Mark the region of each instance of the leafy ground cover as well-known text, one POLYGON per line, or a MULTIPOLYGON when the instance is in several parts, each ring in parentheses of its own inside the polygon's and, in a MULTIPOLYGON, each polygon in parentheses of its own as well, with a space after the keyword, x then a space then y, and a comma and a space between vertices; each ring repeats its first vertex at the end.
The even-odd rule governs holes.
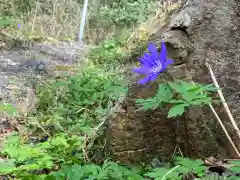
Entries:
MULTIPOLYGON (((89 66, 82 71, 77 72, 73 75, 66 75, 57 79, 51 79, 38 84, 36 94, 38 101, 36 109, 26 116, 19 130, 11 133, 5 140, 0 155, 0 173, 4 178, 15 179, 33 179, 80 180, 84 179, 101 180, 107 179, 112 180, 130 180, 153 179, 157 180, 197 179, 207 179, 207 167, 204 161, 199 159, 195 160, 183 157, 173 157, 171 162, 162 163, 157 160, 152 165, 140 164, 135 167, 128 167, 112 161, 100 153, 100 161, 96 161, 96 154, 91 149, 101 151, 104 145, 100 142, 96 142, 96 137, 101 136, 103 127, 106 119, 127 91, 127 83, 121 70, 121 63, 132 56, 132 49, 126 49, 132 42, 128 42, 130 34, 126 33, 132 30, 132 25, 146 19, 152 9, 152 1, 125 1, 98 1, 97 5, 91 2, 89 19, 85 38, 89 41, 95 42, 103 39, 106 34, 114 34, 111 38, 100 42, 89 54, 89 66), (102 36, 93 39, 92 34, 104 28, 102 36), (122 38, 113 27, 121 28, 125 34, 122 38)), ((7 1, 1 11, 1 25, 5 27, 12 24, 9 28, 12 35, 23 38, 42 37, 53 37, 60 40, 66 38, 74 39, 79 20, 80 10, 83 2, 74 1, 68 2, 63 1, 59 4, 55 1, 45 2, 46 6, 40 1, 22 1, 7 1), (66 17, 58 17, 67 3, 71 9, 77 4, 77 8, 66 17), (43 23, 43 18, 39 17, 43 11, 50 22, 55 22, 54 26, 43 23), (16 31, 18 22, 22 25, 21 31, 16 31), (54 8, 54 12, 48 11, 54 8), (15 18, 20 15, 20 19, 15 18)), ((209 92, 216 90, 214 87, 182 82, 167 83, 159 87, 159 91, 153 99, 141 100, 136 101, 146 109, 153 108, 170 103, 174 105, 169 112, 170 117, 182 114, 186 106, 212 103, 209 92)), ((139 40, 133 49, 138 55, 145 50, 143 45, 144 41, 139 40)), ((230 170, 235 173, 240 172, 240 161, 233 161, 230 170)), ((2 106, 1 110, 9 112, 13 117, 17 116, 12 106, 2 106)), ((237 177, 229 177, 228 179, 237 179, 237 177)))

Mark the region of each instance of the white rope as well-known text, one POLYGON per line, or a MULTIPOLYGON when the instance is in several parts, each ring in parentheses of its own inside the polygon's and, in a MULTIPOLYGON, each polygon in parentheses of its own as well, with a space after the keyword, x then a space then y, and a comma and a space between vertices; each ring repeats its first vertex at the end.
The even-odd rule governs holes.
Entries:
POLYGON ((88 4, 88 0, 84 0, 84 4, 83 8, 81 21, 80 26, 78 37, 78 41, 81 42, 82 42, 83 37, 84 33, 84 29, 86 20, 87 10, 88 4))

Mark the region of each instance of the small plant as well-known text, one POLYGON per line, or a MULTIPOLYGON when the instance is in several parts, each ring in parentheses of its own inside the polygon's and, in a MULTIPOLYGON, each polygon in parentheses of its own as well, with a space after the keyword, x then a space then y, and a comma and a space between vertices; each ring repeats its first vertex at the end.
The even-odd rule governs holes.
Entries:
POLYGON ((50 177, 55 179, 59 179, 80 180, 85 179, 102 180, 106 179, 119 180, 123 179, 136 180, 141 180, 145 179, 141 176, 141 169, 137 168, 133 168, 131 169, 124 166, 122 166, 114 162, 108 161, 106 160, 103 164, 103 165, 90 164, 78 165, 77 164, 70 166, 65 166, 58 171, 56 172, 51 173, 50 177))
POLYGON ((204 177, 205 175, 205 173, 207 169, 207 167, 205 166, 203 161, 198 159, 194 160, 192 160, 188 158, 179 157, 175 157, 175 164, 180 166, 177 170, 182 176, 186 176, 199 177, 197 178, 204 177))
POLYGON ((182 180, 183 177, 198 178, 199 178, 203 177, 206 170, 207 169, 205 165, 204 167, 204 162, 200 160, 191 160, 188 158, 176 157, 175 160, 174 164, 175 166, 171 168, 161 167, 163 168, 156 168, 151 171, 146 173, 145 176, 146 176, 155 180, 182 180))
POLYGON ((125 89, 124 82, 120 79, 115 74, 106 72, 105 70, 98 69, 93 67, 89 67, 82 72, 74 75, 69 75, 57 80, 53 80, 38 86, 37 95, 39 101, 37 109, 38 113, 38 117, 30 117, 29 122, 29 127, 35 131, 37 127, 40 131, 38 124, 46 130, 57 131, 67 131, 78 134, 87 133, 107 114, 111 107, 125 89))
POLYGON ((94 62, 99 65, 114 64, 118 64, 121 62, 125 55, 121 52, 121 47, 124 45, 123 42, 120 42, 116 40, 105 40, 107 41, 103 41, 99 46, 92 50, 90 54, 89 53, 89 58, 94 62))
POLYGON ((136 1, 129 0, 125 0, 121 1, 117 1, 119 2, 113 1, 107 1, 107 3, 102 6, 101 6, 96 10, 100 13, 93 14, 96 15, 90 18, 89 21, 92 24, 97 21, 97 23, 102 24, 103 24, 108 27, 115 25, 119 27, 124 26, 129 26, 131 25, 142 21, 145 20, 152 11, 152 9, 154 1, 144 0, 134 0, 136 1))
POLYGON ((159 87, 157 93, 153 98, 143 99, 139 99, 138 98, 137 103, 142 106, 144 110, 151 109, 155 109, 159 107, 170 107, 170 109, 168 113, 169 118, 184 114, 185 108, 195 105, 199 105, 210 104, 212 103, 211 92, 216 91, 216 90, 215 86, 211 85, 207 85, 195 84, 182 81, 177 81, 175 82, 168 82, 164 84, 159 85, 159 87))
MULTIPOLYGON (((29 115, 28 119, 27 130, 32 133, 32 136, 23 138, 16 133, 6 139, 1 154, 4 160, 0 165, 0 174, 4 175, 9 174, 21 179, 46 179, 49 172, 57 170, 62 166, 81 165, 85 160, 86 152, 83 152, 86 145, 86 137, 90 136, 96 125, 102 121, 103 117, 107 116, 115 102, 117 101, 119 96, 125 91, 125 87, 122 83, 122 80, 115 74, 106 71, 102 69, 97 69, 94 67, 88 67, 84 72, 63 76, 62 79, 51 80, 37 86, 37 94, 38 100, 37 111, 29 115)), ((86 171, 88 170, 90 174, 92 166, 85 166, 86 171)), ((9 110, 5 106, 4 111, 9 110)))
POLYGON ((81 149, 83 141, 82 137, 76 136, 70 136, 67 134, 62 133, 50 138, 45 142, 34 144, 33 143, 29 144, 25 142, 16 134, 12 134, 4 143, 3 149, 0 155, 7 155, 8 159, 6 159, 0 168, 0 174, 10 173, 18 177, 31 175, 33 173, 40 172, 46 170, 51 170, 55 166, 61 164, 69 164, 82 162, 82 158, 81 149))
MULTIPOLYGON (((190 82, 186 82, 178 80, 174 82, 167 82, 159 85, 157 93, 153 98, 143 99, 137 99, 137 104, 141 105, 143 110, 151 109, 155 109, 159 107, 170 107, 168 114, 169 118, 184 114, 184 112, 186 107, 194 105, 210 104, 212 103, 211 92, 218 90, 212 85, 203 85, 190 82)), ((150 81, 154 81, 169 65, 173 63, 173 60, 167 58, 167 51, 164 43, 162 41, 162 49, 159 55, 155 44, 149 44, 148 48, 151 54, 144 53, 144 57, 140 58, 141 67, 133 69, 134 72, 141 74, 145 74, 146 77, 137 82, 140 84, 145 84, 150 81)))

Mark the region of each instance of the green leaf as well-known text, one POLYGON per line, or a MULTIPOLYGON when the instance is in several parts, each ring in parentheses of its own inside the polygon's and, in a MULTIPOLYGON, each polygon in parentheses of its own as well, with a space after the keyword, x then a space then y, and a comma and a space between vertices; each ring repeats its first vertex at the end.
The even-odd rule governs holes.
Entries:
POLYGON ((240 160, 235 160, 237 161, 229 161, 230 164, 235 165, 239 165, 240 167, 240 160))
POLYGON ((17 109, 11 104, 4 104, 0 105, 0 112, 5 112, 10 115, 13 116, 15 116, 17 113, 17 109))
POLYGON ((154 169, 150 172, 144 174, 144 176, 151 178, 154 178, 154 180, 162 180, 163 177, 165 177, 165 180, 169 180, 176 179, 174 180, 181 179, 181 177, 179 173, 175 170, 174 170, 171 172, 166 176, 165 175, 172 169, 162 168, 156 168, 154 169))
POLYGON ((240 160, 238 161, 230 161, 230 164, 232 165, 236 165, 232 167, 230 169, 230 170, 236 173, 239 173, 240 171, 240 160))
POLYGON ((185 104, 178 104, 180 105, 175 105, 169 110, 168 114, 168 118, 179 116, 183 114, 184 112, 184 108, 189 105, 185 104))
POLYGON ((204 173, 207 168, 205 167, 207 166, 203 166, 204 164, 204 162, 203 161, 198 159, 194 160, 187 158, 177 157, 175 158, 176 162, 177 165, 181 165, 182 166, 178 169, 179 173, 187 174, 188 173, 195 173, 200 175, 204 173))
POLYGON ((183 99, 189 102, 190 102, 194 99, 197 98, 197 94, 194 92, 187 92, 183 94, 181 94, 181 95, 183 99))
POLYGON ((203 91, 216 91, 221 89, 219 88, 218 88, 214 85, 212 84, 207 85, 203 86, 203 91))
POLYGON ((172 89, 181 94, 189 90, 189 89, 193 89, 196 88, 196 84, 195 86, 194 84, 181 81, 177 81, 175 82, 168 82, 169 85, 172 89))
POLYGON ((210 97, 204 97, 197 99, 193 99, 191 103, 193 105, 209 104, 211 104, 212 100, 212 98, 210 97))
POLYGON ((8 160, 4 160, 0 159, 0 175, 3 174, 13 173, 13 172, 17 170, 17 168, 15 166, 15 160, 10 159, 8 160))
POLYGON ((138 105, 142 106, 140 109, 146 110, 151 109, 155 109, 160 106, 161 106, 161 102, 157 101, 157 99, 155 98, 149 98, 147 99, 137 99, 136 102, 138 105))
POLYGON ((168 103, 175 104, 182 104, 187 102, 183 100, 172 99, 168 101, 168 103))
POLYGON ((9 20, 5 17, 0 17, 0 28, 4 28, 9 25, 11 25, 11 21, 9 20))
POLYGON ((167 84, 160 84, 156 95, 156 99, 159 103, 163 102, 167 102, 172 99, 173 95, 172 91, 169 85, 167 84))
POLYGON ((156 96, 152 98, 144 99, 137 99, 136 102, 138 105, 142 106, 142 109, 145 110, 151 109, 155 109, 161 106, 163 102, 164 103, 167 102, 171 100, 173 96, 171 89, 168 84, 160 84, 156 96))
POLYGON ((169 169, 163 168, 156 168, 154 169, 150 172, 145 173, 144 176, 146 176, 150 178, 163 178, 165 174, 169 171, 169 169))

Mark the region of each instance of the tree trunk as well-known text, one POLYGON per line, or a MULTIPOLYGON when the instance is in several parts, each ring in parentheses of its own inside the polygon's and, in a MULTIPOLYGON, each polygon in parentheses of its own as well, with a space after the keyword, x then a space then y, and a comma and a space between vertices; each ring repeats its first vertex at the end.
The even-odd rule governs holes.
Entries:
MULTIPOLYGON (((212 83, 208 70, 205 65, 206 61, 210 64, 223 91, 224 95, 236 121, 240 124, 240 57, 240 5, 239 0, 188 0, 169 20, 164 26, 160 28, 150 40, 160 46, 162 39, 166 44, 169 57, 173 58, 175 62, 174 66, 169 67, 168 71, 162 75, 165 80, 183 79, 192 80, 199 83, 207 84, 212 83)), ((190 108, 183 116, 172 119, 167 119, 167 110, 160 108, 153 111, 137 111, 137 107, 135 103, 135 98, 145 98, 155 96, 158 85, 162 79, 160 76, 159 81, 155 82, 148 86, 137 85, 135 84, 130 86, 128 94, 121 107, 121 111, 114 117, 110 119, 106 133, 107 141, 107 149, 113 159, 129 164, 150 160, 155 157, 162 160, 171 158, 176 152, 176 145, 179 145, 182 155, 200 158, 210 156, 223 156, 234 157, 236 155, 229 144, 216 120, 208 107, 201 108, 197 107, 190 108)), ((240 141, 237 142, 236 134, 233 130, 228 118, 221 105, 215 106, 236 144, 240 147, 240 141)))

